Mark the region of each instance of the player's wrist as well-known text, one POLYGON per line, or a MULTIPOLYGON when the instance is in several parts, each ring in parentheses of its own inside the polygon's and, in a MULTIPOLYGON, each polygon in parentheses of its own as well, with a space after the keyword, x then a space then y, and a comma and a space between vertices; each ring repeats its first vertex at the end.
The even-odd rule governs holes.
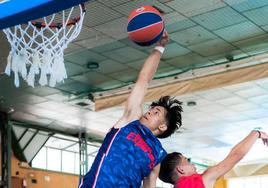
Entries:
POLYGON ((154 49, 155 50, 159 51, 162 55, 163 54, 165 50, 165 47, 163 46, 155 46, 154 49))

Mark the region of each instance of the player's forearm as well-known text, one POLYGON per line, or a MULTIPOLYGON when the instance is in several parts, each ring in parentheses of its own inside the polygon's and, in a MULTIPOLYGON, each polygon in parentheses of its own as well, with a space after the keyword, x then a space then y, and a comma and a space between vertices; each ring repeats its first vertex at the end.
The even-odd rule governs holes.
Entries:
POLYGON ((152 79, 156 71, 160 61, 160 59, 164 50, 164 46, 167 44, 168 40, 168 35, 169 34, 165 33, 164 34, 160 40, 155 48, 146 60, 140 72, 136 83, 129 97, 125 106, 125 110, 124 115, 130 117, 137 118, 137 113, 135 112, 141 112, 142 107, 141 106, 142 103, 148 87, 149 83, 152 79))
POLYGON ((153 50, 153 51, 150 55, 146 60, 140 72, 136 83, 127 101, 125 108, 124 116, 132 117, 133 114, 135 116, 132 118, 137 118, 137 112, 140 112, 142 102, 146 93, 147 88, 155 73, 157 69, 162 53, 156 50, 153 50))
POLYGON ((138 78, 137 82, 141 81, 146 83, 149 84, 149 83, 152 79, 156 71, 160 61, 162 54, 162 53, 157 50, 153 50, 153 51, 150 55, 146 60, 138 77, 138 78))
POLYGON ((236 155, 239 159, 239 160, 243 158, 249 151, 254 144, 257 139, 258 139, 259 133, 256 131, 252 131, 250 134, 235 146, 234 146, 229 155, 236 155))

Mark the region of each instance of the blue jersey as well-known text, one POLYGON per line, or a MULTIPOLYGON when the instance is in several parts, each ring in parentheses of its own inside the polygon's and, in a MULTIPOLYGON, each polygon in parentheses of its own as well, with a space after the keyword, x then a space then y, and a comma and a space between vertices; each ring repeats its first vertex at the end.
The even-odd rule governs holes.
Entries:
POLYGON ((136 188, 140 187, 143 179, 148 176, 153 168, 162 161, 162 159, 166 156, 166 152, 163 148, 159 140, 152 133, 148 128, 141 124, 139 120, 136 120, 119 129, 113 127, 106 136, 102 145, 99 150, 90 170, 83 179, 79 187, 82 188, 127 188, 129 187, 136 188))

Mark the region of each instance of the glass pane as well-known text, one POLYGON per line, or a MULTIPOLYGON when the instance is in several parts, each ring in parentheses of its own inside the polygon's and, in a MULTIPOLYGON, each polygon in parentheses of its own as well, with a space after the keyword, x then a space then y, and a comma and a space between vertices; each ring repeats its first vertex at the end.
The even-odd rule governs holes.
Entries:
POLYGON ((268 176, 261 176, 260 179, 261 184, 261 188, 267 188, 268 186, 268 176))
POLYGON ((58 138, 52 137, 51 136, 47 142, 46 142, 45 146, 50 147, 61 149, 66 148, 69 146, 71 146, 77 142, 63 140, 58 138))
POLYGON ((37 134, 27 146, 24 150, 24 154, 26 158, 27 161, 31 161, 38 150, 43 146, 46 141, 48 137, 47 135, 41 134, 37 134))
POLYGON ((48 162, 47 167, 48 170, 61 171, 61 154, 60 150, 48 148, 47 151, 47 158, 48 156, 47 164, 48 162))
POLYGON ((91 168, 92 164, 94 161, 95 157, 89 156, 88 157, 88 170, 91 168))
POLYGON ((69 147, 65 149, 72 152, 76 152, 79 153, 79 144, 76 144, 70 147, 69 147))
POLYGON ((228 188, 244 188, 244 180, 241 178, 236 178, 232 179, 229 179, 228 184, 229 185, 228 188))
POLYGON ((34 135, 35 131, 34 132, 31 128, 31 130, 27 131, 24 135, 19 142, 20 147, 23 148, 25 147, 28 142, 32 137, 34 135))
POLYGON ((63 151, 62 154, 62 172, 73 173, 74 173, 75 169, 75 154, 73 152, 69 152, 63 151))
POLYGON ((80 170, 79 161, 79 154, 76 153, 75 156, 75 174, 80 174, 80 170))
POLYGON ((252 187, 257 188, 261 188, 260 185, 260 178, 258 177, 248 177, 250 178, 245 178, 244 181, 244 188, 254 188, 252 187))
POLYGON ((95 156, 99 149, 99 147, 96 147, 91 145, 87 145, 87 153, 90 155, 94 155, 95 156))
POLYGON ((253 177, 236 178, 232 178, 228 180, 228 188, 267 188, 268 186, 268 176, 251 176, 253 177))
POLYGON ((26 128, 13 125, 13 127, 12 125, 15 136, 17 139, 18 140, 22 135, 26 129, 26 128))
POLYGON ((37 168, 46 169, 46 149, 44 146, 38 153, 32 161, 32 167, 37 168))

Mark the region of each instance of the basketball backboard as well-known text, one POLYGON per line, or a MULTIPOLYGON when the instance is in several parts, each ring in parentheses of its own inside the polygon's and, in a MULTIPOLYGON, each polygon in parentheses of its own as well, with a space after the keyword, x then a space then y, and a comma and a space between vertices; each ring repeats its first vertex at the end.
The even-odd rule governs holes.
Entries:
POLYGON ((23 23, 40 18, 71 7, 87 1, 89 0, 0 0, 0 29, 2 29, 23 23))

